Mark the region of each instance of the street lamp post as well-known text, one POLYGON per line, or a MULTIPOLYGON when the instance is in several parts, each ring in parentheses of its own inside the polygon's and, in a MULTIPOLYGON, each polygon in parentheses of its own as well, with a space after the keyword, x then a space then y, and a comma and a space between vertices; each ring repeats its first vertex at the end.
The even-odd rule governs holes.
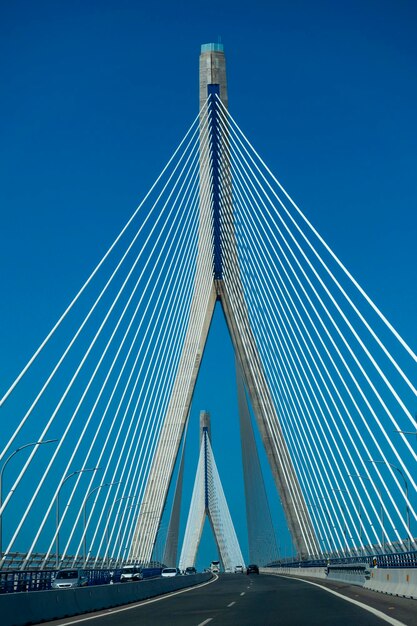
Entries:
MULTIPOLYGON (((360 497, 358 495, 358 506, 359 528, 359 533, 361 552, 361 556, 364 556, 364 550, 362 533, 363 529, 362 514, 362 505, 360 497)), ((363 477, 359 475, 354 475, 348 474, 349 477, 352 478, 356 477, 361 478, 366 478, 368 477, 363 477)))
POLYGON ((114 507, 116 503, 125 500, 134 498, 134 496, 124 496, 115 500, 109 508, 107 512, 106 531, 106 553, 108 563, 109 561, 109 535, 108 530, 109 520, 110 514, 114 507))
MULTIPOLYGON (((338 551, 336 542, 332 531, 337 530, 334 524, 328 509, 326 505, 321 505, 321 507, 328 520, 328 526, 330 530, 329 545, 329 559, 333 549, 335 556, 338 551)), ((327 496, 318 496, 318 498, 324 502, 328 499, 327 496)))
POLYGON ((417 437, 417 431, 410 431, 396 430, 395 432, 399 433, 399 434, 415 436, 417 437))
POLYGON ((370 462, 376 464, 383 464, 388 465, 397 471, 402 477, 404 481, 405 486, 406 504, 406 521, 408 533, 408 538, 407 536, 408 544, 408 551, 411 551, 410 525, 410 514, 408 502, 408 483, 401 469, 393 464, 386 461, 377 461, 370 459, 370 462))
POLYGON ((23 445, 19 447, 7 457, 0 471, 0 561, 3 555, 2 542, 2 521, 3 513, 1 510, 3 502, 2 486, 3 484, 3 474, 6 466, 9 462, 17 453, 26 448, 50 443, 58 441, 56 439, 52 439, 48 440, 32 442, 23 445))
MULTIPOLYGON (((344 528, 343 533, 344 531, 345 545, 345 555, 347 558, 349 552, 347 540, 347 538, 346 517, 347 513, 345 508, 340 504, 341 509, 343 510, 345 514, 344 519, 344 528)), ((332 491, 336 492, 345 493, 349 493, 345 490, 344 490, 336 488, 332 488, 332 491)))
MULTIPOLYGON (((382 499, 381 490, 380 492, 379 488, 374 485, 378 492, 380 500, 381 506, 381 517, 382 539, 382 546, 383 554, 385 551, 385 538, 384 517, 384 513, 382 499)), ((363 480, 368 480, 373 484, 371 480, 368 476, 365 476, 358 474, 354 475, 348 475, 352 478, 359 478, 363 480)))
POLYGON ((116 485, 121 483, 121 481, 116 482, 106 483, 100 485, 89 492, 85 500, 83 507, 83 562, 85 568, 86 562, 86 508, 87 502, 91 495, 103 487, 108 486, 116 485))
POLYGON ((63 486, 68 479, 75 475, 86 472, 94 472, 101 468, 95 467, 97 468, 90 468, 80 469, 70 473, 64 479, 58 489, 56 500, 56 569, 60 568, 59 567, 59 521, 60 517, 59 500, 60 492, 63 486))

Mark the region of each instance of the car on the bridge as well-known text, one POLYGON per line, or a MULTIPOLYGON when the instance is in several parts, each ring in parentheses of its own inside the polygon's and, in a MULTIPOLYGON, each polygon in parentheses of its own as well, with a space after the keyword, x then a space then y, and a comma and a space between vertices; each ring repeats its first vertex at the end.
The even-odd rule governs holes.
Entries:
POLYGON ((251 564, 247 566, 246 574, 259 574, 259 567, 255 564, 251 564))
POLYGON ((51 584, 52 589, 66 589, 87 586, 88 584, 88 576, 83 570, 79 569, 63 569, 58 571, 54 579, 51 584))
POLYGON ((173 577, 179 575, 180 573, 178 569, 179 568, 164 568, 161 573, 161 576, 164 577, 173 577))
POLYGON ((185 572, 186 575, 192 575, 197 573, 197 571, 195 567, 189 566, 190 567, 186 567, 185 572))
POLYGON ((135 580, 142 580, 141 568, 133 565, 126 565, 123 566, 120 578, 120 582, 129 582, 135 580))
POLYGON ((244 569, 242 565, 236 565, 234 569, 234 573, 243 573, 244 569))

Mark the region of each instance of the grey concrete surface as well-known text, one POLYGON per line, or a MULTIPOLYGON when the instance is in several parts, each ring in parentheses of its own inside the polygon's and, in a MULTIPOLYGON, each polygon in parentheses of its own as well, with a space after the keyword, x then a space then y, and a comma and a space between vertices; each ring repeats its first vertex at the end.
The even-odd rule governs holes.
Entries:
POLYGON ((210 579, 212 575, 208 573, 191 576, 181 576, 170 578, 161 578, 132 582, 72 589, 6 594, 0 596, 0 626, 22 626, 39 623, 100 610, 143 600, 195 585, 210 579))

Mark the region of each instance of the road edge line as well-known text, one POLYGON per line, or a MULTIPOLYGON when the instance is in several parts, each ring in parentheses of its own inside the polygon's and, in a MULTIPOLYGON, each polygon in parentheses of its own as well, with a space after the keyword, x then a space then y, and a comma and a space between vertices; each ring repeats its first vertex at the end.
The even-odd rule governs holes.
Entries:
POLYGON ((126 611, 169 598, 177 595, 191 591, 195 589, 200 588, 217 581, 219 577, 215 574, 213 574, 213 578, 208 581, 179 590, 167 593, 156 597, 141 601, 121 607, 115 607, 107 609, 101 609, 99 614, 88 617, 73 616, 77 619, 60 624, 59 626, 69 626, 95 619, 97 619, 121 612, 126 611))
POLYGON ((272 575, 293 580, 297 580, 320 588, 347 601, 352 603, 364 609, 378 617, 384 620, 393 626, 408 626, 408 625, 390 616, 375 608, 353 599, 329 588, 317 583, 293 576, 288 576, 281 574, 272 574, 272 575))

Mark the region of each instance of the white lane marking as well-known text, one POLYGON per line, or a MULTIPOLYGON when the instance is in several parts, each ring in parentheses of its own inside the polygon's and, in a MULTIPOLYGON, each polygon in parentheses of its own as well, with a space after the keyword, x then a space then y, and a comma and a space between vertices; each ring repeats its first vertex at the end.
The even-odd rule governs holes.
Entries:
POLYGON ((227 605, 228 608, 232 607, 235 603, 236 605, 236 602, 234 601, 227 605))
POLYGON ((196 626, 204 626, 210 622, 210 620, 211 622, 213 618, 208 618, 208 619, 203 622, 202 622, 196 626))
POLYGON ((241 595, 239 596, 244 596, 245 594, 245 592, 243 592, 239 594, 241 595))
POLYGON ((217 581, 219 577, 215 573, 213 579, 195 586, 173 592, 154 598, 136 603, 122 608, 112 609, 108 609, 105 614, 91 616, 63 623, 59 626, 69 626, 95 619, 99 619, 102 617, 106 617, 110 614, 114 614, 140 607, 149 604, 168 599, 174 596, 200 588, 217 581))
POLYGON ((349 602, 354 604, 364 609, 380 618, 393 626, 407 626, 406 624, 387 615, 381 611, 363 603, 343 595, 337 592, 322 585, 296 577, 291 576, 279 575, 284 578, 295 579, 318 587, 349 602))

